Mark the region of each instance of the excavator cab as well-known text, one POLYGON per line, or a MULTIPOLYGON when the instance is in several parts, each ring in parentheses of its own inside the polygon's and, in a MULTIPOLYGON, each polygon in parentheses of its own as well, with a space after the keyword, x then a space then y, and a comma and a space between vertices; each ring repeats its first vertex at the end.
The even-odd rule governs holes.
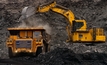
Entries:
POLYGON ((104 34, 104 30, 102 28, 98 28, 94 27, 90 29, 87 29, 86 21, 84 20, 76 20, 72 22, 72 26, 71 30, 72 28, 71 33, 72 34, 71 38, 73 42, 105 42, 106 40, 106 38, 104 34))
POLYGON ((72 33, 78 31, 86 31, 87 26, 86 25, 86 21, 84 20, 75 20, 73 21, 72 22, 72 33))

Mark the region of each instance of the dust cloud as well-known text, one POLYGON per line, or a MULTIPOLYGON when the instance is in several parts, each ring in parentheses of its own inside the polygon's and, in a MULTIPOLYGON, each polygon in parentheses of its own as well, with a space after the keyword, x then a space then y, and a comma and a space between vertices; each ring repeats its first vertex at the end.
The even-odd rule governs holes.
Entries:
POLYGON ((17 27, 20 28, 29 28, 33 27, 34 28, 39 27, 43 27, 46 31, 47 33, 51 35, 51 28, 48 23, 44 21, 38 17, 37 17, 34 15, 31 16, 21 21, 21 24, 17 27))

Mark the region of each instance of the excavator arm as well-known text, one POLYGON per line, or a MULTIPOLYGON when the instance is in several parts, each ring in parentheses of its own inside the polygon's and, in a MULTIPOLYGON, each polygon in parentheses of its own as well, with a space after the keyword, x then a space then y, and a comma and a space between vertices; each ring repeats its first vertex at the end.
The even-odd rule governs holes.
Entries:
POLYGON ((67 19, 69 24, 66 28, 68 35, 68 40, 65 41, 68 42, 72 40, 72 33, 71 35, 72 28, 71 30, 72 26, 72 20, 73 22, 75 18, 73 13, 72 12, 72 11, 67 8, 60 5, 56 4, 55 0, 54 2, 46 4, 44 4, 38 7, 37 12, 43 13, 48 11, 52 11, 62 15, 67 19))
POLYGON ((67 22, 71 25, 69 26, 72 26, 72 22, 74 19, 75 18, 73 13, 72 13, 70 9, 69 11, 69 9, 57 4, 56 3, 55 1, 49 4, 45 4, 38 7, 37 12, 41 12, 39 13, 50 11, 51 10, 52 11, 60 14, 67 18, 67 20, 70 22, 67 22))

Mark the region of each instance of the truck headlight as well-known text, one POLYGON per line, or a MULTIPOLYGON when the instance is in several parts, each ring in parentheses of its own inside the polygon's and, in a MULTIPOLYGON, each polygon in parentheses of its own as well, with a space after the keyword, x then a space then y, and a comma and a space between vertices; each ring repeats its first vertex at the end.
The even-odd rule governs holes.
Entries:
POLYGON ((11 39, 9 39, 5 42, 7 42, 7 44, 12 44, 13 40, 11 39))
POLYGON ((41 42, 41 39, 36 39, 36 42, 41 42))
POLYGON ((13 40, 12 39, 8 39, 7 42, 12 42, 13 40))
POLYGON ((17 51, 16 49, 15 53, 19 52, 17 51))

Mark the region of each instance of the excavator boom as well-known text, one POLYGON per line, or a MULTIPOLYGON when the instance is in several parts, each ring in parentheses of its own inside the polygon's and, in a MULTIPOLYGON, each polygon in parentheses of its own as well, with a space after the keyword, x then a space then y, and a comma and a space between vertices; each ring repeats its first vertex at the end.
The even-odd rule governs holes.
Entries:
POLYGON ((43 7, 43 5, 38 7, 38 8, 37 12, 44 13, 42 12, 46 12, 50 10, 54 12, 58 13, 64 16, 68 19, 69 22, 68 22, 71 26, 72 24, 72 22, 74 19, 75 18, 73 13, 71 12, 72 11, 67 8, 57 4, 56 3, 55 1, 49 4, 45 4, 43 7))

